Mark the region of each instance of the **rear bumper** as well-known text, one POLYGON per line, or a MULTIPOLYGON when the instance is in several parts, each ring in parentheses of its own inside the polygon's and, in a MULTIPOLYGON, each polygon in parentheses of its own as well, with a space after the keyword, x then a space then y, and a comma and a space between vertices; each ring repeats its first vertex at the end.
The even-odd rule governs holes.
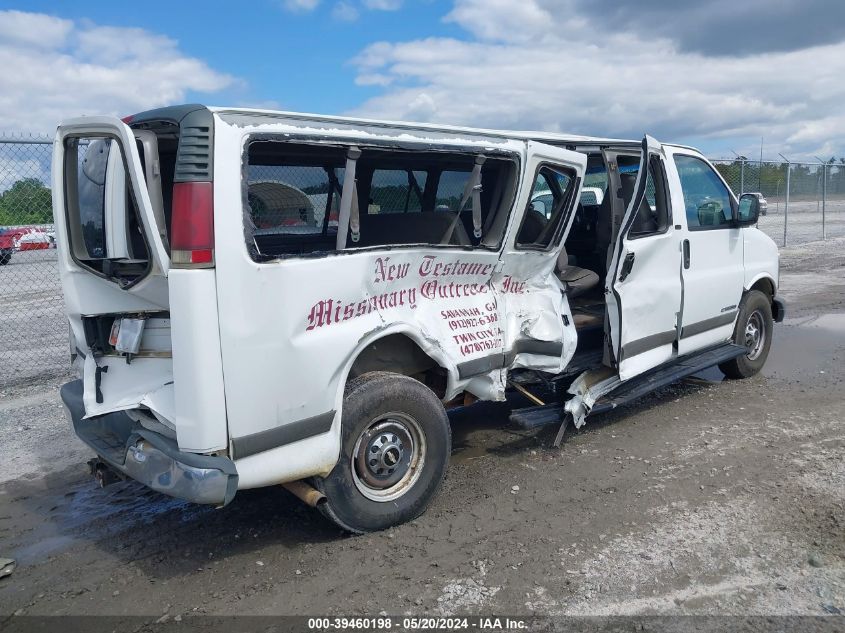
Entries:
POLYGON ((237 490, 238 475, 234 463, 226 457, 215 457, 180 451, 173 440, 143 427, 122 411, 84 419, 83 384, 81 379, 62 385, 60 393, 67 415, 80 439, 90 447, 113 469, 159 492, 196 503, 219 505, 226 505, 233 499, 237 490))
POLYGON ((774 297, 772 301, 772 314, 774 321, 779 323, 782 322, 785 316, 786 310, 785 302, 779 297, 774 297))

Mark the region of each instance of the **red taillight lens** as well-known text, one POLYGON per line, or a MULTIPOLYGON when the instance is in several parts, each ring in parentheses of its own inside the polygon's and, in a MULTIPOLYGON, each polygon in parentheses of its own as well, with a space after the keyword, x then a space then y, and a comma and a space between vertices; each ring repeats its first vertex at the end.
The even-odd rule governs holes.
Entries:
POLYGON ((177 267, 210 267, 214 265, 213 185, 211 182, 186 182, 174 184, 173 189, 171 234, 171 263, 177 267))

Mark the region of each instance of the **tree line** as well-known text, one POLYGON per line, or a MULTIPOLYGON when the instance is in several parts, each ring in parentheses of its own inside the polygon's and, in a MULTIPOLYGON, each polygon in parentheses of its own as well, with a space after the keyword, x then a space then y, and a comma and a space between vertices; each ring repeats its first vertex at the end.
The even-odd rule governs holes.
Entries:
POLYGON ((17 181, 8 189, 0 195, 0 226, 9 226, 35 224, 47 224, 53 222, 52 201, 52 196, 50 188, 46 186, 37 178, 25 178, 17 181))
MULTIPOLYGON (((785 194, 787 163, 749 161, 746 158, 743 166, 744 156, 727 163, 718 163, 714 165, 738 195, 744 174, 744 191, 749 192, 759 192, 766 196, 780 196, 785 194)), ((822 191, 824 174, 822 166, 803 163, 791 163, 790 195, 820 195, 822 191)), ((827 161, 826 182, 828 194, 845 194, 845 157, 839 158, 832 157, 827 161)))

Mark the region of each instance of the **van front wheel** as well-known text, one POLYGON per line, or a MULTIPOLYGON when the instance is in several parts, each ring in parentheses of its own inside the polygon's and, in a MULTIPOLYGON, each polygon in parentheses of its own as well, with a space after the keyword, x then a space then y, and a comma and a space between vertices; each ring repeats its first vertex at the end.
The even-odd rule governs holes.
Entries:
POLYGON ((388 372, 372 372, 352 380, 347 384, 343 406, 340 459, 328 477, 315 479, 314 484, 327 497, 327 502, 317 507, 326 517, 350 532, 361 533, 380 530, 414 519, 422 513, 436 493, 444 476, 451 449, 451 433, 444 407, 436 395, 425 385, 407 376, 388 372))
POLYGON ((726 376, 733 379, 748 378, 758 373, 765 363, 771 346, 773 330, 773 322, 771 306, 771 301, 768 296, 758 290, 751 290, 743 296, 740 306, 733 340, 735 344, 746 348, 746 354, 740 356, 719 366, 726 376))

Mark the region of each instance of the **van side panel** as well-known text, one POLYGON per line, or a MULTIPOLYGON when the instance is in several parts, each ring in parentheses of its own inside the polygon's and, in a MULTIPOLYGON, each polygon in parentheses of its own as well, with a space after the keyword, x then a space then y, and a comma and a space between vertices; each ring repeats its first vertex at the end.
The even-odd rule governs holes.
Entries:
POLYGON ((217 302, 216 275, 214 269, 192 270, 171 269, 169 276, 172 346, 178 445, 181 450, 203 452, 225 449, 227 445, 227 427, 217 302))
MULTIPOLYGON (((219 321, 231 454, 238 468, 240 489, 324 472, 337 460, 343 384, 357 349, 396 326, 410 332, 423 350, 437 350, 428 356, 482 362, 481 367, 457 382, 454 378, 446 384, 446 397, 453 397, 472 377, 500 371, 504 358, 500 340, 476 346, 466 343, 450 325, 451 310, 462 309, 481 316, 497 315, 496 297, 489 281, 500 254, 493 250, 426 247, 363 250, 317 257, 295 257, 259 263, 250 258, 244 238, 244 149, 249 133, 280 133, 280 125, 241 127, 217 120, 215 126, 214 212, 216 277, 219 302, 219 321), (449 298, 437 291, 460 285, 460 294, 449 298), (460 263, 464 272, 453 272, 460 263)), ((498 145, 511 154, 524 153, 524 143, 509 142, 498 145)), ((482 151, 491 146, 486 141, 477 145, 482 151)), ((450 141, 464 147, 462 139, 450 141)))
POLYGON ((768 278, 777 292, 779 261, 779 254, 777 246, 768 236, 755 227, 747 227, 742 230, 744 242, 744 287, 748 289, 761 278, 768 278))

